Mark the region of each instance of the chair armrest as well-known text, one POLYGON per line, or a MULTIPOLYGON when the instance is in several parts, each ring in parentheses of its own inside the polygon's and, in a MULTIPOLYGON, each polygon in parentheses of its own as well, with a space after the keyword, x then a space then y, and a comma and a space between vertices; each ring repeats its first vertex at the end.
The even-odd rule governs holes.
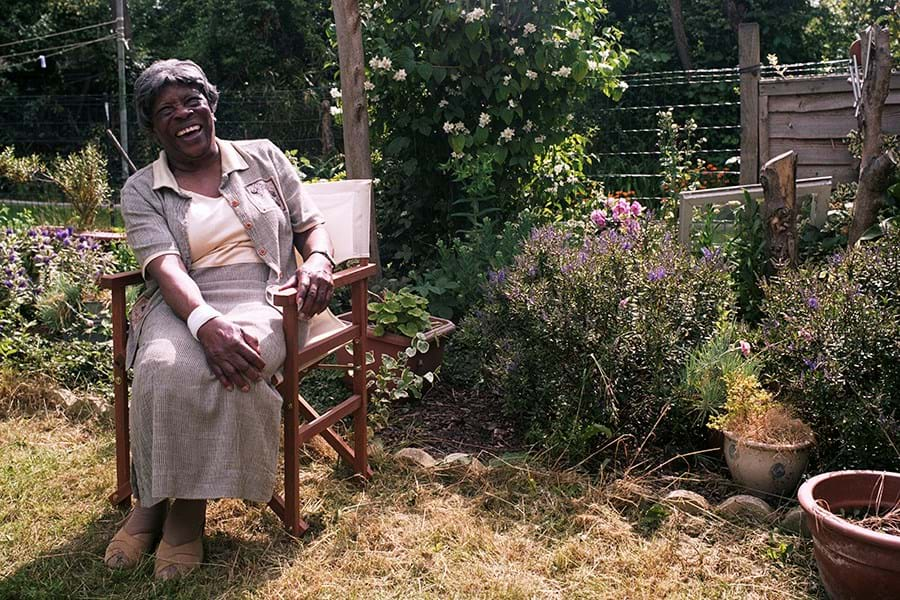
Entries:
POLYGON ((144 280, 140 270, 134 270, 118 273, 101 275, 100 280, 101 287, 105 289, 110 289, 123 288, 132 285, 142 284, 144 280))
MULTIPOLYGON (((335 288, 346 286, 373 276, 377 273, 377 264, 367 264, 344 269, 334 274, 333 280, 333 284, 335 288)), ((274 293, 274 302, 276 306, 285 306, 292 302, 296 302, 296 288, 289 288, 274 293)))

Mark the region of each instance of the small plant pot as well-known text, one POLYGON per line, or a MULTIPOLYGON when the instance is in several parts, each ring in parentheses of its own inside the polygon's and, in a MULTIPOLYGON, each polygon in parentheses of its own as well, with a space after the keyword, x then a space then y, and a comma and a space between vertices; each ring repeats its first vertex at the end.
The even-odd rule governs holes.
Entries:
POLYGON ((886 511, 900 504, 900 473, 858 470, 825 473, 812 478, 803 484, 798 493, 799 502, 804 511, 807 526, 813 537, 815 559, 821 579, 831 600, 845 600, 865 598, 871 600, 896 599, 900 590, 900 536, 871 530, 853 523, 839 516, 840 511, 860 509, 873 513, 886 511))
MULTIPOLYGON (((423 354, 418 354, 407 362, 410 369, 419 376, 435 371, 442 362, 444 350, 441 340, 454 331, 456 327, 454 323, 446 319, 430 316, 432 326, 423 333, 429 344, 429 351, 423 354)), ((403 335, 388 333, 381 336, 374 336, 374 327, 370 325, 367 330, 367 348, 373 353, 374 362, 367 367, 376 372, 380 369, 382 362, 381 357, 383 353, 395 357, 411 345, 412 339, 403 335)), ((341 347, 336 353, 337 362, 345 364, 352 362, 352 357, 345 347, 341 347)), ((337 316, 343 321, 350 322, 351 318, 351 313, 345 313, 337 316)), ((352 382, 348 375, 345 380, 352 382)))
POLYGON ((724 434, 724 450, 725 458, 733 479, 747 489, 749 493, 762 498, 771 497, 787 497, 792 496, 806 468, 812 441, 795 444, 768 444, 739 438, 727 430, 724 434))

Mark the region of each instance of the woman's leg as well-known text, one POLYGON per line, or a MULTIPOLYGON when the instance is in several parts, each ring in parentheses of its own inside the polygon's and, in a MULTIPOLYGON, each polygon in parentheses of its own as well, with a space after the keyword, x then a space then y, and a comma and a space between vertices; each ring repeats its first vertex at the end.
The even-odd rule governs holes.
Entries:
POLYGON ((185 575, 201 564, 203 557, 202 535, 204 527, 207 502, 205 499, 194 500, 176 499, 172 503, 163 527, 163 536, 156 554, 155 575, 158 579, 168 580, 185 575))
POLYGON ((132 568, 138 564, 142 555, 151 551, 154 544, 161 534, 168 505, 168 501, 162 501, 151 507, 144 507, 137 502, 128 517, 126 522, 117 532, 107 547, 104 560, 107 565, 112 568, 132 568))

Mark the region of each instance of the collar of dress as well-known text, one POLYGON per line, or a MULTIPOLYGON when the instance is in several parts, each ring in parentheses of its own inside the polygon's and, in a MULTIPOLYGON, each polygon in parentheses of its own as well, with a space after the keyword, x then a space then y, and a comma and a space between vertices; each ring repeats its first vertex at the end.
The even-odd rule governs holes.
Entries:
MULTIPOLYGON (((158 159, 152 163, 153 177, 153 184, 152 188, 154 191, 164 188, 168 188, 183 196, 187 194, 179 186, 168 164, 165 151, 161 149, 158 159)), ((223 178, 234 171, 249 169, 249 166, 232 142, 216 138, 217 143, 221 157, 221 166, 223 178)))

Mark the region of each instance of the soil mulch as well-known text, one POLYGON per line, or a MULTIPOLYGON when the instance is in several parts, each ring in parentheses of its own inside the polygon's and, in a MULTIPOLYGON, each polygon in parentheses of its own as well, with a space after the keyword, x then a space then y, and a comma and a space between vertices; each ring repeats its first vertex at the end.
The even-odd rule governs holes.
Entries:
POLYGON ((510 419, 503 414, 501 401, 493 395, 478 390, 455 388, 439 383, 425 394, 422 399, 392 405, 388 426, 377 433, 387 447, 394 448, 409 446, 420 448, 436 456, 441 456, 455 452, 465 452, 471 454, 485 453, 495 455, 524 450, 526 446, 510 419))

